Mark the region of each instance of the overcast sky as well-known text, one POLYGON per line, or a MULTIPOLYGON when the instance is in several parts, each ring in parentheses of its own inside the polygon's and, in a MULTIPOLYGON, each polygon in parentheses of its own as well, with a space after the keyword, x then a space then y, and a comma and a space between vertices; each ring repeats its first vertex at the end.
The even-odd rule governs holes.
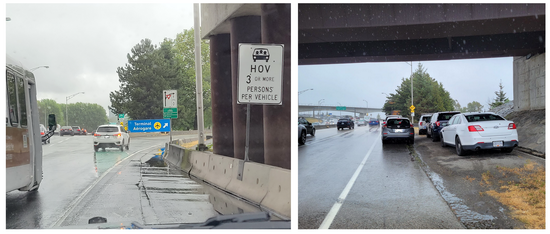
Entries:
POLYGON ((46 65, 50 68, 40 68, 34 71, 37 82, 38 99, 52 99, 60 103, 65 103, 66 97, 79 92, 86 92, 70 99, 69 103, 83 102, 101 104, 106 110, 110 104, 109 93, 120 88, 116 67, 123 67, 127 62, 126 56, 131 48, 147 37, 157 46, 164 38, 174 39, 177 34, 193 27, 193 4, 176 3, 154 4, 50 4, 6 4, 6 16, 12 19, 6 22, 6 53, 29 69, 46 65))
MULTIPOLYGON (((386 100, 384 93, 393 93, 402 82, 402 78, 410 78, 411 70, 410 64, 403 62, 382 62, 378 63, 363 63, 328 65, 303 65, 298 67, 299 83, 298 91, 313 89, 299 95, 299 105, 317 105, 322 98, 324 105, 338 105, 339 101, 343 106, 364 107, 368 104, 369 107, 381 108, 386 100)), ((499 83, 501 79, 507 97, 513 101, 513 75, 512 56, 503 58, 432 61, 424 61, 420 62, 430 76, 443 84, 444 88, 450 93, 451 98, 456 99, 463 107, 474 100, 478 102, 488 109, 487 100, 493 100, 496 96, 494 92, 499 90, 499 83)), ((419 62, 413 62, 413 73, 417 68, 419 62)))

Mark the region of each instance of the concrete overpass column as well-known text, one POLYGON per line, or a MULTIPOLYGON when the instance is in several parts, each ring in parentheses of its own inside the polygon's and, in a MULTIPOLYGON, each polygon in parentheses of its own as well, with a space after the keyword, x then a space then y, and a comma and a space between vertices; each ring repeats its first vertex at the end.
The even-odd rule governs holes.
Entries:
MULTIPOLYGON (((238 92, 238 55, 239 43, 261 43, 261 16, 243 16, 231 19, 230 39, 231 49, 232 96, 233 122, 234 150, 234 158, 244 159, 246 134, 246 111, 247 105, 239 104, 236 103, 238 92)), ((264 163, 264 140, 263 117, 263 106, 259 105, 251 105, 250 115, 250 136, 249 159, 255 162, 264 163)))
POLYGON ((545 109, 545 52, 531 57, 527 60, 525 56, 519 57, 514 57, 513 64, 513 81, 514 85, 513 89, 514 91, 513 98, 515 111, 541 109, 545 109))
POLYGON ((291 126, 294 126, 295 120, 291 120, 291 76, 291 43, 290 4, 262 4, 261 8, 262 16, 261 20, 262 28, 262 43, 284 44, 284 57, 282 95, 282 105, 278 106, 264 106, 264 119, 265 159, 265 163, 271 165, 289 169, 291 165, 291 126))
POLYGON ((210 37, 210 55, 211 77, 212 112, 212 121, 213 127, 212 131, 214 147, 212 151, 216 154, 233 157, 234 155, 233 117, 232 96, 232 90, 228 87, 232 87, 231 58, 230 34, 219 34, 210 37))

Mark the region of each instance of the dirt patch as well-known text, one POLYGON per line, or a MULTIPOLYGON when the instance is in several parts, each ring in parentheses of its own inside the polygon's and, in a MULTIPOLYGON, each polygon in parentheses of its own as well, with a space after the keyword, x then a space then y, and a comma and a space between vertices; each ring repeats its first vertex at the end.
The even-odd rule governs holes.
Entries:
POLYGON ((505 117, 507 119, 512 121, 516 124, 517 128, 518 135, 519 141, 519 146, 539 152, 545 157, 545 109, 540 110, 535 110, 517 111, 513 112, 505 117))

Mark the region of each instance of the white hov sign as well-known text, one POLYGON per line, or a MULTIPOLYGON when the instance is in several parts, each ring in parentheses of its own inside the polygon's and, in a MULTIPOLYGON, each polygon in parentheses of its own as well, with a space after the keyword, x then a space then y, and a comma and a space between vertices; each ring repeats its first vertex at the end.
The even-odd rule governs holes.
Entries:
POLYGON ((166 108, 177 108, 177 90, 163 90, 163 97, 164 95, 163 102, 163 107, 166 108))
POLYGON ((239 44, 239 61, 238 84, 238 104, 261 104, 282 105, 282 89, 283 57, 283 45, 267 44, 239 44))

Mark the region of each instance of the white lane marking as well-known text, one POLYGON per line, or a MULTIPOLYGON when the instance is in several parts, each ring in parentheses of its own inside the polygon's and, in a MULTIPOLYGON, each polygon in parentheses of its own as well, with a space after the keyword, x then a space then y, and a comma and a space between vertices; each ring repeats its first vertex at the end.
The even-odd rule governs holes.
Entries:
POLYGON ((91 190, 100 181, 114 168, 121 163, 139 153, 142 151, 150 149, 156 147, 162 146, 162 144, 159 144, 143 149, 136 152, 132 154, 120 161, 115 164, 110 168, 107 170, 99 177, 89 186, 77 197, 68 205, 63 214, 56 222, 49 227, 49 228, 53 228, 60 227, 61 223, 65 221, 65 220, 72 211, 91 190))
POLYGON ((319 229, 328 229, 332 223, 335 217, 345 200, 349 192, 353 186, 357 178, 360 173, 366 162, 379 140, 375 140, 375 141, 356 170, 344 189, 338 198, 336 202, 332 207, 323 221, 320 226, 319 229))

